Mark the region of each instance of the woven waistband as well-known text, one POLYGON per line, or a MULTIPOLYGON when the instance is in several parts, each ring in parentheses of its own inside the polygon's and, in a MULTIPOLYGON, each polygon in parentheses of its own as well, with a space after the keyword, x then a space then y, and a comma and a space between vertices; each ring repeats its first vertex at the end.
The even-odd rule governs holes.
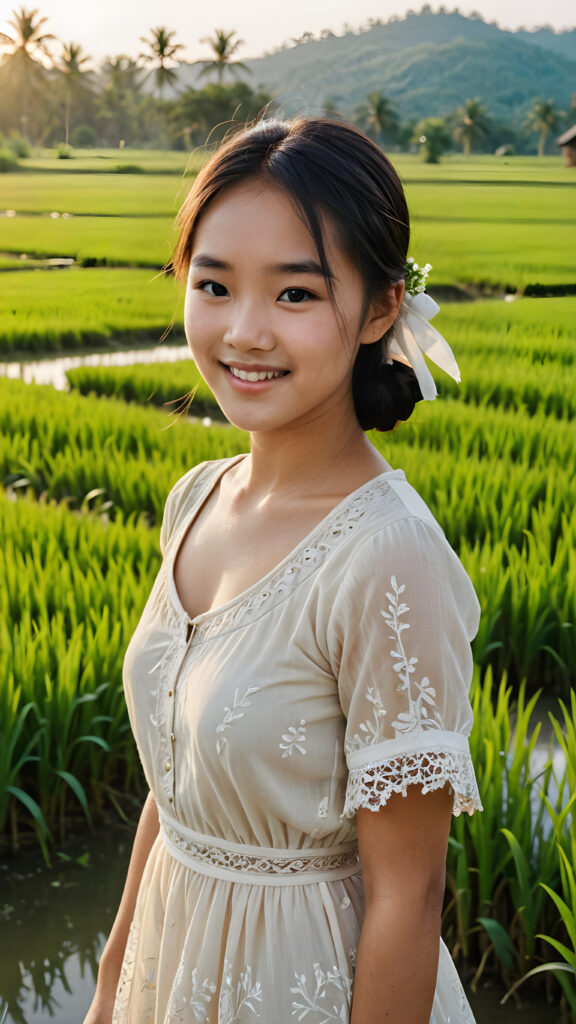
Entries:
POLYGON ((241 884, 282 886, 286 885, 307 884, 346 878, 360 871, 360 865, 356 844, 348 844, 335 847, 306 849, 270 848, 240 844, 204 835, 186 827, 159 810, 160 828, 163 841, 170 855, 181 863, 201 874, 241 884))

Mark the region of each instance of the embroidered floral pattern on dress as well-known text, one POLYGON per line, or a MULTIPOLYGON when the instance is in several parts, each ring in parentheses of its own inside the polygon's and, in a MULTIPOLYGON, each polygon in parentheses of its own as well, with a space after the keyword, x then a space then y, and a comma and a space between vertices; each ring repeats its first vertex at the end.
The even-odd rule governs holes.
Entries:
MULTIPOLYGON (((235 722, 241 719, 245 716, 245 711, 252 706, 252 701, 247 698, 260 691, 260 687, 256 686, 249 686, 241 698, 238 689, 235 690, 232 706, 224 708, 225 713, 222 722, 217 726, 216 730, 217 734, 221 734, 235 722)), ((227 742, 226 737, 221 735, 217 742, 217 751, 219 755, 223 754, 227 742)))
POLYGON ((362 722, 359 727, 359 732, 346 742, 345 747, 346 755, 356 749, 361 749, 369 745, 373 745, 384 739, 384 718, 387 712, 383 705, 380 696, 372 685, 367 691, 366 700, 373 705, 373 719, 362 722))
POLYGON ((215 983, 207 978, 200 982, 198 968, 193 968, 191 972, 185 970, 184 960, 181 960, 175 979, 172 991, 169 1010, 170 1018, 179 1021, 194 1022, 194 1024, 204 1024, 208 1021, 207 1008, 217 987, 215 983), (194 1015, 192 1019, 188 1010, 194 1015))
POLYGON ((306 723, 303 718, 298 726, 290 726, 286 733, 281 736, 284 742, 279 744, 280 749, 283 751, 282 758, 292 756, 295 750, 304 756, 306 753, 305 745, 306 737, 306 723))
POLYGON ((418 658, 414 657, 408 659, 401 638, 402 631, 410 628, 409 622, 400 622, 400 617, 410 610, 408 605, 399 600, 400 596, 405 590, 405 585, 398 585, 396 577, 392 575, 391 582, 393 593, 387 592, 386 595, 389 601, 388 611, 381 610, 381 613, 389 627, 393 630, 393 635, 389 638, 395 641, 397 649, 391 651, 391 657, 396 659, 393 669, 399 676, 401 681, 397 688, 399 692, 406 692, 409 710, 399 713, 392 725, 396 734, 410 732, 420 729, 442 728, 441 721, 435 709, 436 692, 427 677, 423 677, 421 682, 409 678, 414 674, 418 658), (435 717, 429 718, 429 710, 435 717))
POLYGON ((292 1000, 292 1015, 299 1021, 305 1020, 311 1024, 348 1024, 351 1004, 353 979, 345 975, 336 967, 323 968, 316 962, 313 966, 314 976, 309 983, 307 974, 295 974, 297 985, 290 989, 291 993, 299 998, 292 1000))
POLYGON ((144 1024, 150 1024, 153 1020, 155 1002, 157 963, 157 957, 146 957, 141 963, 141 970, 137 971, 137 952, 139 941, 139 928, 134 919, 130 926, 113 1011, 112 1024, 125 1024, 129 1019, 129 1011, 132 987, 137 985, 139 992, 139 1019, 144 1024))
POLYGON ((237 1024, 240 1020, 239 1013, 244 1008, 250 1011, 256 1018, 260 1018, 255 1003, 262 1003, 262 990, 260 981, 253 981, 252 972, 252 967, 248 966, 240 973, 240 980, 234 983, 232 977, 232 969, 229 962, 225 960, 224 969, 224 974, 221 987, 218 1008, 218 1018, 219 1024, 237 1024))
POLYGON ((130 926, 117 989, 113 1012, 112 1024, 124 1024, 127 1018, 132 980, 134 975, 135 957, 138 940, 138 935, 134 919, 130 926))
POLYGON ((324 796, 320 802, 318 808, 318 817, 322 818, 326 818, 328 815, 329 804, 329 800, 328 796, 324 796))

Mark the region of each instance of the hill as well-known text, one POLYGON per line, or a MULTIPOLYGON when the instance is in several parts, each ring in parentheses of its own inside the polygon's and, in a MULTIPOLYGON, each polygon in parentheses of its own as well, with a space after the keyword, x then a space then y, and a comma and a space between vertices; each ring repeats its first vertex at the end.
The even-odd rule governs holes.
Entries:
MULTIPOLYGON (((402 119, 444 115, 460 106, 469 97, 479 96, 494 118, 505 121, 522 120, 535 98, 553 99, 565 110, 576 90, 576 30, 556 34, 550 29, 512 33, 474 17, 424 10, 401 19, 375 24, 369 29, 340 36, 330 35, 284 48, 263 57, 245 62, 251 71, 250 81, 281 98, 284 112, 288 114, 307 106, 322 106, 330 99, 342 113, 350 113, 372 90, 382 91, 392 99, 402 119)), ((197 84, 197 68, 188 64, 179 66, 179 87, 197 84)))

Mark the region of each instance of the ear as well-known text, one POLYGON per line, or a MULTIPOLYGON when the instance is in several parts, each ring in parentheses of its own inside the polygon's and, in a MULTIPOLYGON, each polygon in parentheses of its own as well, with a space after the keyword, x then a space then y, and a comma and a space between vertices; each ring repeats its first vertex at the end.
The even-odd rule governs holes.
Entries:
POLYGON ((379 340, 390 328, 396 319, 405 291, 405 281, 401 280, 395 284, 391 284, 386 291, 372 300, 360 333, 360 344, 371 344, 379 340))

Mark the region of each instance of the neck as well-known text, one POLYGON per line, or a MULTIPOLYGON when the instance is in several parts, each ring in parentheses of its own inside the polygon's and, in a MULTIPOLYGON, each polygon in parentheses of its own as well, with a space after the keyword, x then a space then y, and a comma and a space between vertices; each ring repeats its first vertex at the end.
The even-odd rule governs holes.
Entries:
POLYGON ((243 466, 243 491, 256 497, 315 495, 347 493, 389 467, 367 438, 352 410, 350 415, 324 421, 322 417, 313 421, 291 426, 289 431, 264 431, 251 433, 251 451, 243 466))

